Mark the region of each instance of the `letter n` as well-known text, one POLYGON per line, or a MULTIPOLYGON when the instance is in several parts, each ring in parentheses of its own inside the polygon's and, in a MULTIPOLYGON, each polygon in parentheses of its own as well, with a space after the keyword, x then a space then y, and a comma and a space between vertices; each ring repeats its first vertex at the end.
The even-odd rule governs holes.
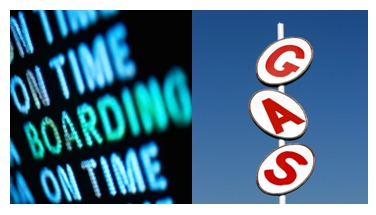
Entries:
POLYGON ((34 100, 35 104, 38 109, 40 109, 41 105, 39 99, 41 99, 44 106, 49 106, 50 104, 50 100, 45 83, 41 72, 39 67, 35 65, 35 70, 36 78, 34 75, 30 70, 27 70, 26 74, 28 83, 34 100))

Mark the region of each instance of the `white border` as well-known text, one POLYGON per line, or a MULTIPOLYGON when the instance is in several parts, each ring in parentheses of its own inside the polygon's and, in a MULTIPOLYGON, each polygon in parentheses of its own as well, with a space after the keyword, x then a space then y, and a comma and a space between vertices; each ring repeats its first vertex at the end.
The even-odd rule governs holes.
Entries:
MULTIPOLYGON (((35 212, 39 214, 50 214, 57 211, 61 208, 68 214, 74 214, 83 209, 85 213, 98 214, 108 213, 110 211, 117 213, 120 211, 133 212, 141 214, 181 214, 204 213, 210 210, 211 213, 232 214, 250 214, 254 213, 277 214, 287 214, 292 215, 307 212, 310 214, 320 212, 326 214, 331 211, 338 213, 353 214, 372 214, 376 203, 375 199, 376 181, 375 173, 376 169, 375 163, 376 159, 375 154, 376 150, 375 141, 375 123, 372 119, 376 119, 376 113, 372 110, 376 110, 375 98, 376 86, 372 85, 376 79, 376 70, 374 61, 375 57, 375 50, 370 48, 368 60, 369 64, 368 81, 368 120, 368 136, 369 140, 368 155, 369 163, 368 186, 369 194, 368 205, 281 205, 179 205, 161 206, 160 210, 156 210, 155 206, 151 205, 146 207, 134 205, 87 205, 83 206, 75 205, 64 205, 52 206, 48 205, 26 206, 9 206, 9 181, 7 177, 1 179, 2 190, 6 191, 1 193, 2 210, 7 214, 26 214, 30 212, 35 212)), ((64 3, 55 1, 24 0, 20 1, 13 0, 3 3, 1 17, 1 26, 3 30, 9 27, 8 7, 16 9, 67 9, 71 8, 82 9, 112 9, 116 8, 127 9, 193 9, 200 10, 207 9, 216 10, 220 9, 225 10, 231 10, 235 9, 244 10, 289 10, 293 9, 306 10, 368 10, 369 18, 369 33, 368 38, 376 38, 375 31, 375 21, 370 20, 376 20, 375 11, 371 5, 373 2, 368 0, 346 1, 342 1, 339 5, 337 0, 333 1, 326 1, 324 5, 322 2, 293 0, 277 1, 260 1, 256 2, 250 1, 247 3, 243 0, 221 1, 214 2, 206 0, 194 1, 135 1, 124 1, 123 5, 119 5, 119 0, 93 1, 89 1, 63 0, 64 3)), ((9 113, 10 101, 8 96, 9 84, 9 73, 5 72, 10 70, 8 62, 9 57, 8 50, 3 49, 1 53, 3 60, 1 64, 1 87, 6 89, 0 90, 1 98, 4 98, 5 107, 1 113, 2 133, 1 140, 2 144, 1 157, 4 162, 1 162, 2 172, 9 171, 9 145, 9 137, 5 134, 9 134, 9 127, 10 123, 8 113, 9 113)), ((7 47, 9 43, 8 37, 2 36, 2 47, 7 47)), ((375 40, 368 40, 370 47, 375 47, 375 40)))

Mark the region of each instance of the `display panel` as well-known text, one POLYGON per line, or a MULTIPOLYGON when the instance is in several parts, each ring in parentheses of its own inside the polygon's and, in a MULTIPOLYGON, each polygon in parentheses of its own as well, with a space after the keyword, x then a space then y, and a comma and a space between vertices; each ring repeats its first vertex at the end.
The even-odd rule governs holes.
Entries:
POLYGON ((10 203, 192 203, 192 95, 191 75, 192 65, 192 18, 191 11, 10 11, 10 98, 11 102, 10 163, 10 203))

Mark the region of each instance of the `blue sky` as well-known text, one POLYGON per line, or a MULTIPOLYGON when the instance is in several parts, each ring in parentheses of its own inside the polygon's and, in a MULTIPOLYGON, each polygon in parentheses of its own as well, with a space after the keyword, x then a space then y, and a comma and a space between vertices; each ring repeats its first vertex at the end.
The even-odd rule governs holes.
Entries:
POLYGON ((278 203, 278 197, 267 195, 260 191, 256 184, 256 172, 263 158, 278 147, 278 140, 269 136, 256 126, 249 114, 247 106, 250 98, 257 90, 277 88, 263 85, 256 77, 255 67, 257 59, 267 46, 277 40, 277 22, 284 23, 285 37, 298 36, 307 39, 313 47, 314 55, 311 67, 303 76, 285 87, 285 92, 301 104, 308 116, 308 127, 306 132, 300 139, 285 142, 305 144, 314 151, 316 159, 316 166, 311 176, 305 184, 297 190, 287 195, 287 203, 368 203, 368 11, 193 11, 192 20, 193 125, 192 136, 192 203, 278 203))

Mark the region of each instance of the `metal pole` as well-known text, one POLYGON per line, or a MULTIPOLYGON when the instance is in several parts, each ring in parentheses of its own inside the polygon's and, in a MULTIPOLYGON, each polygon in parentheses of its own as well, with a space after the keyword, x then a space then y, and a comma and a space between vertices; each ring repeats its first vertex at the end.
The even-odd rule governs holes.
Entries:
MULTIPOLYGON (((284 38, 284 24, 279 22, 277 26, 277 33, 278 31, 277 39, 279 40, 284 38)), ((280 85, 278 88, 279 91, 284 93, 284 85, 280 85)))
MULTIPOLYGON (((279 40, 283 38, 284 38, 284 24, 279 22, 277 26, 277 39, 279 40)), ((279 204, 286 204, 286 195, 281 195, 279 198, 279 204)), ((285 88, 284 85, 280 85, 279 87, 278 85, 278 91, 282 92, 283 93, 285 92, 285 88)), ((279 139, 278 142, 279 147, 285 145, 285 141, 283 139, 279 139)))
POLYGON ((279 204, 286 204, 286 195, 281 195, 279 198, 279 204))

